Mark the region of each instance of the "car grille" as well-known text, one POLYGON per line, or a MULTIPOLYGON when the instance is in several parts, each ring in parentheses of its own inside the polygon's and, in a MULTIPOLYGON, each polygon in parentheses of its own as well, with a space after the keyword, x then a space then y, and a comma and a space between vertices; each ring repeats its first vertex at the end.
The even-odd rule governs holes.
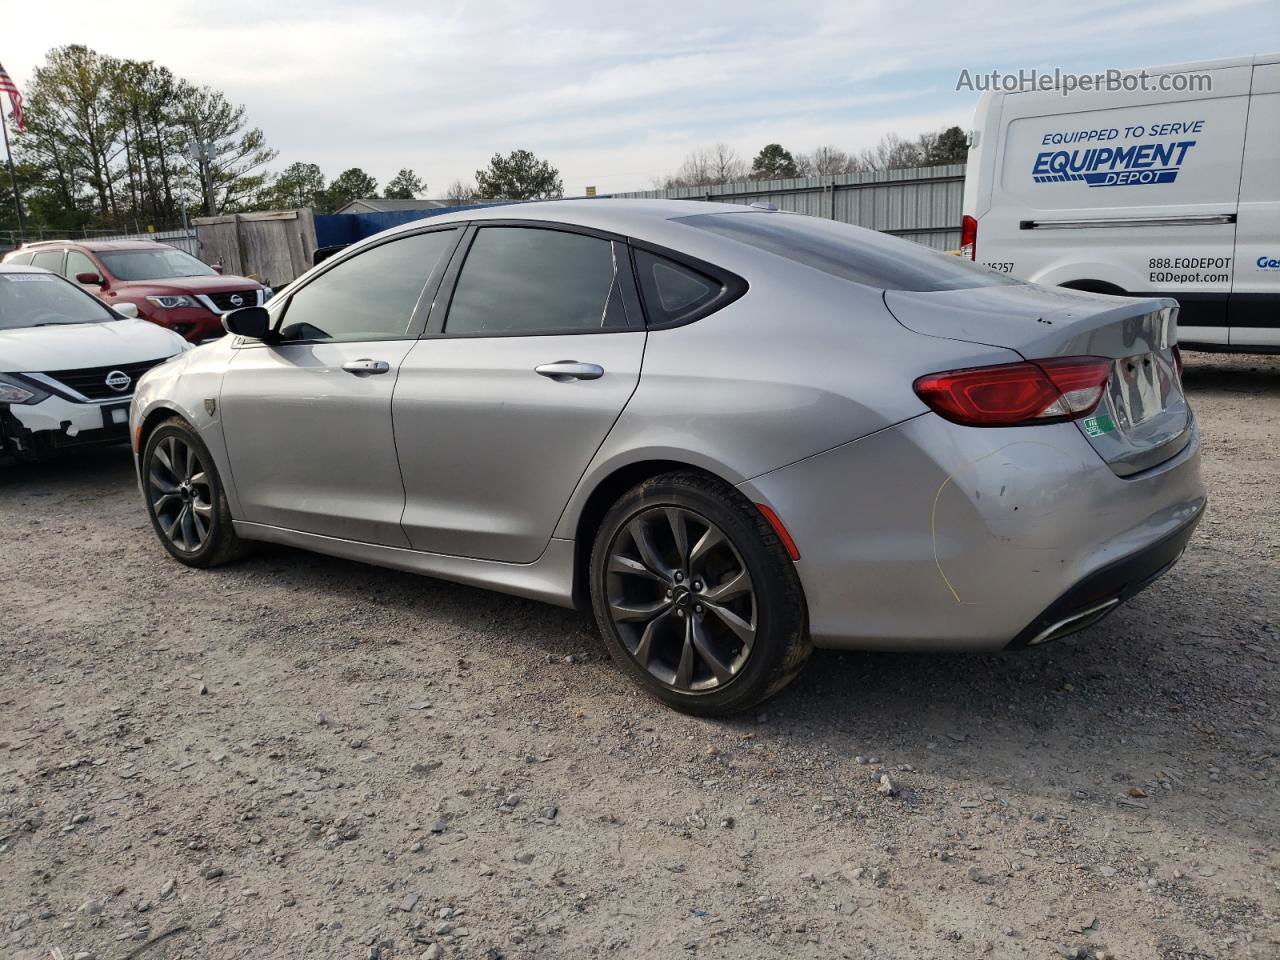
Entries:
POLYGON ((211 293, 205 294, 216 306, 220 311, 230 311, 245 306, 257 306, 259 303, 258 290, 245 290, 211 293), (231 297, 238 297, 243 301, 240 303, 234 303, 231 297))
POLYGON ((144 373, 167 358, 161 358, 117 365, 46 372, 45 376, 93 400, 111 399, 126 399, 132 395, 138 379, 144 373), (122 389, 115 389, 107 384, 108 376, 117 371, 129 377, 129 384, 122 389))

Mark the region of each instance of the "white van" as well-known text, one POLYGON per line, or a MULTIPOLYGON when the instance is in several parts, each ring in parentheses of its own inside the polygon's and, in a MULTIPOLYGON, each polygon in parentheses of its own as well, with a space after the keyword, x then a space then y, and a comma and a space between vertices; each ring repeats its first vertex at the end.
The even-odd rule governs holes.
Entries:
POLYGON ((1280 353, 1280 54, 1148 68, 1146 91, 1093 90, 1088 92, 1047 90, 984 93, 977 108, 964 191, 963 251, 980 263, 1030 281, 1112 294, 1172 296, 1180 302, 1179 340, 1191 348, 1280 353))

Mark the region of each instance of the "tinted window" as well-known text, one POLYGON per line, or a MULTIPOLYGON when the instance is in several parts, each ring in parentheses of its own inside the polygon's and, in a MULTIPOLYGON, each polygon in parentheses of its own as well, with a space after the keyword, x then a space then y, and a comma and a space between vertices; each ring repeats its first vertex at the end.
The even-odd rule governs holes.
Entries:
POLYGON ((457 230, 444 230, 404 237, 386 242, 363 251, 336 265, 301 288, 288 300, 283 320, 282 335, 289 339, 356 341, 406 337, 417 303, 433 271, 452 247, 456 239, 457 230))
POLYGON ((64 274, 73 281, 78 273, 87 272, 98 273, 98 267, 86 256, 78 251, 70 250, 67 254, 67 260, 64 274))
POLYGON ((444 328, 450 334, 519 334, 560 331, 594 330, 627 324, 616 284, 612 242, 598 238, 554 230, 530 228, 485 227, 478 232, 461 271, 444 328))
POLYGON ((45 251, 34 254, 31 265, 61 273, 61 268, 63 253, 60 249, 59 251, 45 251))
POLYGON ((4 262, 8 264, 19 265, 29 265, 32 258, 32 254, 28 252, 26 253, 20 253, 6 258, 4 262))
POLYGON ((716 298, 724 289, 720 282, 688 267, 647 251, 638 249, 634 252, 637 276, 650 323, 657 324, 678 321, 716 298))
POLYGON ((18 273, 2 272, 0 276, 0 329, 109 321, 116 319, 100 301, 60 277, 44 273, 18 273))
POLYGON ((197 276, 213 276, 217 273, 205 263, 178 249, 157 244, 155 249, 141 249, 117 251, 102 251, 97 254, 110 274, 119 280, 130 281, 197 276))
POLYGON ((738 241, 841 278, 881 289, 912 291, 939 291, 1021 283, 965 259, 866 229, 814 217, 763 212, 751 213, 704 214, 680 218, 679 222, 738 241))

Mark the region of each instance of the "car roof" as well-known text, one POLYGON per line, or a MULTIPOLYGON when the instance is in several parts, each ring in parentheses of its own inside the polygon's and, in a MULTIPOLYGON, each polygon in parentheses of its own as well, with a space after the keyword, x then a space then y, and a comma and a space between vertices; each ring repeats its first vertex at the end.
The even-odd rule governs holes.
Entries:
MULTIPOLYGON (((710 254, 725 244, 740 245, 690 229, 679 219, 700 214, 765 214, 762 210, 739 204, 717 203, 698 200, 673 200, 617 198, 595 198, 521 202, 489 206, 474 206, 400 225, 379 235, 384 236, 417 230, 427 226, 484 221, 533 221, 582 227, 680 250, 690 255, 711 258, 710 254)), ((359 241, 362 246, 374 237, 359 241)))
POLYGON ((80 247, 93 251, 103 251, 153 249, 164 245, 156 241, 146 240, 104 240, 82 239, 64 239, 66 240, 44 241, 28 244, 20 248, 19 252, 30 252, 37 253, 43 250, 57 250, 72 246, 80 247))

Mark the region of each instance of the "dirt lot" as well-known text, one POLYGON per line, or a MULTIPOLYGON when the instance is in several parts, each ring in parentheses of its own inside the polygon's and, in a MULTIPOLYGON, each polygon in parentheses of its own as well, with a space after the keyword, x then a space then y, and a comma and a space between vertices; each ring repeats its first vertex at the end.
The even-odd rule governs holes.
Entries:
POLYGON ((1040 650, 984 657, 816 654, 800 680, 758 715, 727 723, 690 720, 640 697, 610 665, 588 622, 576 614, 502 596, 274 547, 217 572, 189 571, 165 557, 143 515, 123 449, 49 466, 0 468, 0 955, 19 958, 507 957, 1278 958, 1280 946, 1280 359, 1190 356, 1186 380, 1201 418, 1211 510, 1179 567, 1095 630, 1040 650), (887 771, 898 795, 876 791, 887 771))

